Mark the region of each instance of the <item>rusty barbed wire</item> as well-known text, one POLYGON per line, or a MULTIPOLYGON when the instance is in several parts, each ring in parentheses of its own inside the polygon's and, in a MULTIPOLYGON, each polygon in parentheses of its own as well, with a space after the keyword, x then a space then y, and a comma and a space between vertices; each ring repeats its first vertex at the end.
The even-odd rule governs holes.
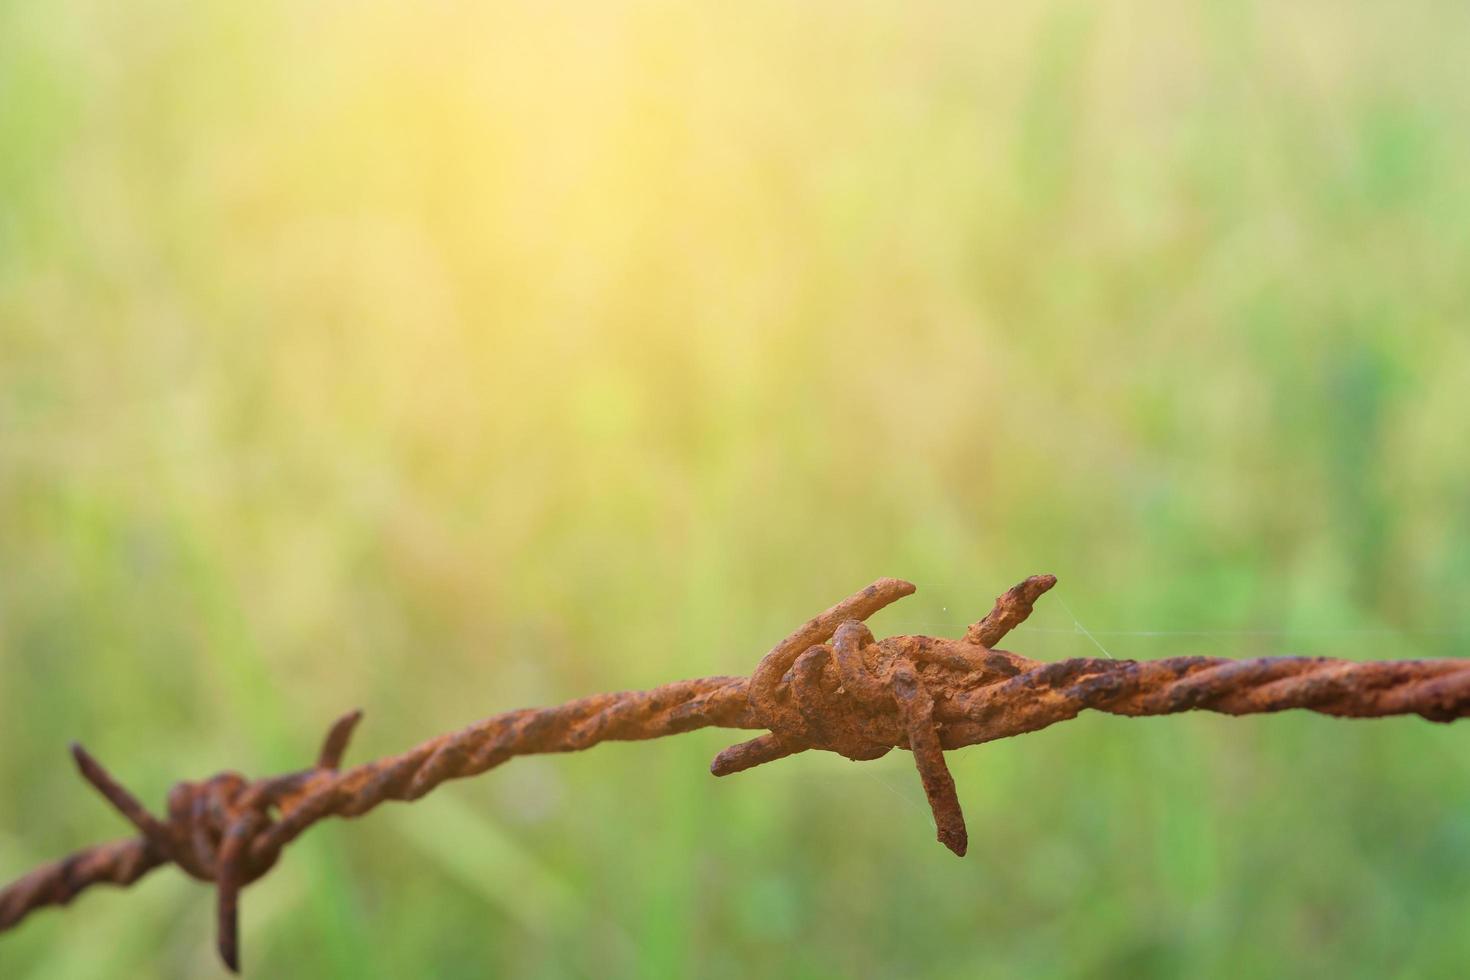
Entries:
POLYGON ((911 751, 934 816, 938 840, 959 856, 967 851, 967 830, 943 752, 1042 729, 1090 709, 1125 716, 1163 715, 1199 709, 1237 715, 1299 708, 1346 718, 1411 714, 1442 723, 1470 715, 1470 660, 1354 662, 1327 658, 1281 657, 1240 660, 1189 656, 1147 661, 1082 658, 1044 664, 995 647, 1057 580, 1042 574, 1027 579, 1000 596, 989 614, 958 640, 912 634, 876 640, 862 621, 916 589, 900 579, 881 579, 810 620, 763 657, 751 677, 713 677, 675 682, 645 691, 598 694, 556 706, 507 712, 422 743, 407 752, 342 770, 339 765, 362 712, 352 712, 334 722, 311 769, 251 781, 234 771, 175 785, 167 796, 167 820, 155 817, 78 744, 71 749, 82 775, 139 831, 139 836, 85 849, 35 870, 0 890, 0 933, 14 927, 34 910, 67 903, 94 884, 131 885, 153 869, 169 863, 216 887, 217 949, 229 969, 239 971, 238 910, 240 892, 271 869, 286 846, 314 823, 331 816, 355 818, 390 800, 415 801, 446 780, 475 776, 519 755, 579 751, 603 741, 651 739, 711 727, 764 730, 764 734, 725 749, 711 763, 712 774, 723 777, 810 749, 833 751, 855 761, 876 759, 897 747, 911 751))

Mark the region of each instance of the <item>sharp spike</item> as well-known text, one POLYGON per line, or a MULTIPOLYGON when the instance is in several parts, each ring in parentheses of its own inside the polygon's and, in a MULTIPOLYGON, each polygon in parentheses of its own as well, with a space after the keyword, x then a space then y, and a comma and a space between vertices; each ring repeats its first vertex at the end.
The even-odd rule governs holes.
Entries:
POLYGON ((795 754, 803 749, 793 749, 784 744, 773 734, 768 733, 727 748, 718 754, 712 762, 710 767, 712 774, 718 777, 736 773, 795 754))
POLYGON ((71 751, 82 776, 116 809, 130 822, 163 854, 171 855, 173 851, 171 840, 167 828, 151 814, 143 804, 111 776, 109 772, 78 743, 72 743, 71 751))
POLYGON ((363 716, 363 709, 356 709, 337 719, 330 728, 319 753, 316 767, 324 769, 335 769, 339 767, 355 728, 363 716))

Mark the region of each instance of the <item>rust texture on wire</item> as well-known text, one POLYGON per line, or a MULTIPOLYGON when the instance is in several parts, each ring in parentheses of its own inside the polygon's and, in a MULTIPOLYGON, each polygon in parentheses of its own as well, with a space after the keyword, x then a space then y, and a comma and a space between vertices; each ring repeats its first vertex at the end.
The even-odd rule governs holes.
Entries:
POLYGON ((217 949, 228 968, 239 970, 238 913, 240 891, 272 868, 286 845, 322 818, 361 816, 387 800, 415 801, 444 781, 480 774, 518 755, 584 750, 602 741, 651 739, 709 727, 761 730, 765 733, 724 750, 712 761, 711 773, 722 777, 813 748, 835 752, 853 760, 873 760, 898 747, 911 752, 933 813, 939 841, 959 856, 965 854, 968 834, 943 751, 1036 731, 1090 709, 1125 716, 1163 715, 1198 709, 1236 715, 1300 708, 1345 718, 1415 714, 1439 723, 1470 715, 1470 660, 1352 662, 1325 658, 1283 657, 1241 660, 1192 656, 1146 661, 1081 658, 1045 664, 995 647, 1057 580, 1046 575, 1029 578, 1000 596, 991 612, 958 640, 918 635, 875 640, 862 620, 915 590, 909 582, 884 578, 823 612, 783 640, 762 659, 751 677, 714 677, 676 682, 646 691, 600 694, 556 706, 503 713, 423 743, 400 755, 341 769, 340 762, 361 712, 352 712, 334 723, 312 768, 255 781, 229 771, 200 782, 180 782, 167 795, 167 818, 156 817, 79 745, 72 749, 81 774, 138 830, 138 836, 89 848, 31 872, 0 890, 0 932, 41 907, 66 904, 92 884, 131 885, 154 868, 171 863, 217 890, 217 949))

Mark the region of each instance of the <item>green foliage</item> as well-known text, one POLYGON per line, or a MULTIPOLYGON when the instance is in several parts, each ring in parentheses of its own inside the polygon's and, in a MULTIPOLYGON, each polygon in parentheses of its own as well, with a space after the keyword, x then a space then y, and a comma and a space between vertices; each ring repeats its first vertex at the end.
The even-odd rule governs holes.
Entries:
MULTIPOLYGON (((958 632, 1025 573, 1058 573, 1058 596, 1115 655, 1455 656, 1469 645, 1470 140, 1464 4, 586 4, 0 3, 0 857, 5 876, 124 828, 69 770, 64 746, 77 737, 155 804, 173 779, 303 764, 328 720, 356 704, 368 710, 354 753, 381 754, 498 710, 695 675, 746 672, 789 627, 880 574, 909 577, 921 592, 874 621, 879 632, 958 632)), ((1467 730, 1419 722, 1201 718, 1090 719, 952 758, 973 839, 963 862, 935 845, 907 759, 860 766, 815 753, 718 783, 704 769, 723 734, 520 762, 407 807, 316 829, 245 900, 246 967, 260 976, 1450 976, 1470 957, 1467 730)), ((95 893, 0 940, 6 977, 200 976, 212 972, 206 893, 166 871, 126 895, 95 893)), ((1049 659, 1094 651, 1052 598, 1010 646, 1049 659)))

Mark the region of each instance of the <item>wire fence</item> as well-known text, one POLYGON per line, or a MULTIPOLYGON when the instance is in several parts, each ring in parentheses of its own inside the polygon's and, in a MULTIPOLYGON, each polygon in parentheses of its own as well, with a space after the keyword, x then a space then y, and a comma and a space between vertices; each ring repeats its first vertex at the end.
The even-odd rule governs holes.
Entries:
POLYGON ((71 749, 82 775, 139 831, 137 836, 84 849, 39 868, 0 889, 0 931, 11 929, 40 907, 66 904, 93 884, 131 885, 155 868, 169 863, 216 888, 218 951, 229 969, 239 971, 238 910, 241 890, 271 870, 290 841, 326 817, 359 817, 387 800, 414 801, 447 780, 478 775, 518 755, 581 751, 603 741, 652 739, 708 727, 760 730, 765 733, 721 751, 710 765, 714 776, 728 775, 810 749, 832 751, 854 760, 872 760, 898 747, 912 752, 941 843, 961 857, 967 849, 967 829, 943 752, 1042 729, 1091 709, 1124 716, 1165 715, 1197 709, 1239 715, 1299 708, 1344 718, 1411 714, 1443 723, 1470 714, 1470 660, 1355 661, 1306 657, 1273 657, 1245 660, 1191 656, 1148 661, 1084 658, 1045 663, 995 648, 1057 581, 1051 576, 1032 576, 1000 596, 991 612, 957 639, 908 634, 875 640, 862 621, 915 589, 909 582, 883 578, 812 619, 768 652, 750 677, 712 677, 676 682, 645 691, 599 694, 551 707, 507 712, 422 743, 404 753, 343 770, 340 764, 361 712, 346 714, 331 726, 313 767, 253 781, 233 771, 175 785, 167 797, 167 818, 156 817, 78 744, 71 749))

